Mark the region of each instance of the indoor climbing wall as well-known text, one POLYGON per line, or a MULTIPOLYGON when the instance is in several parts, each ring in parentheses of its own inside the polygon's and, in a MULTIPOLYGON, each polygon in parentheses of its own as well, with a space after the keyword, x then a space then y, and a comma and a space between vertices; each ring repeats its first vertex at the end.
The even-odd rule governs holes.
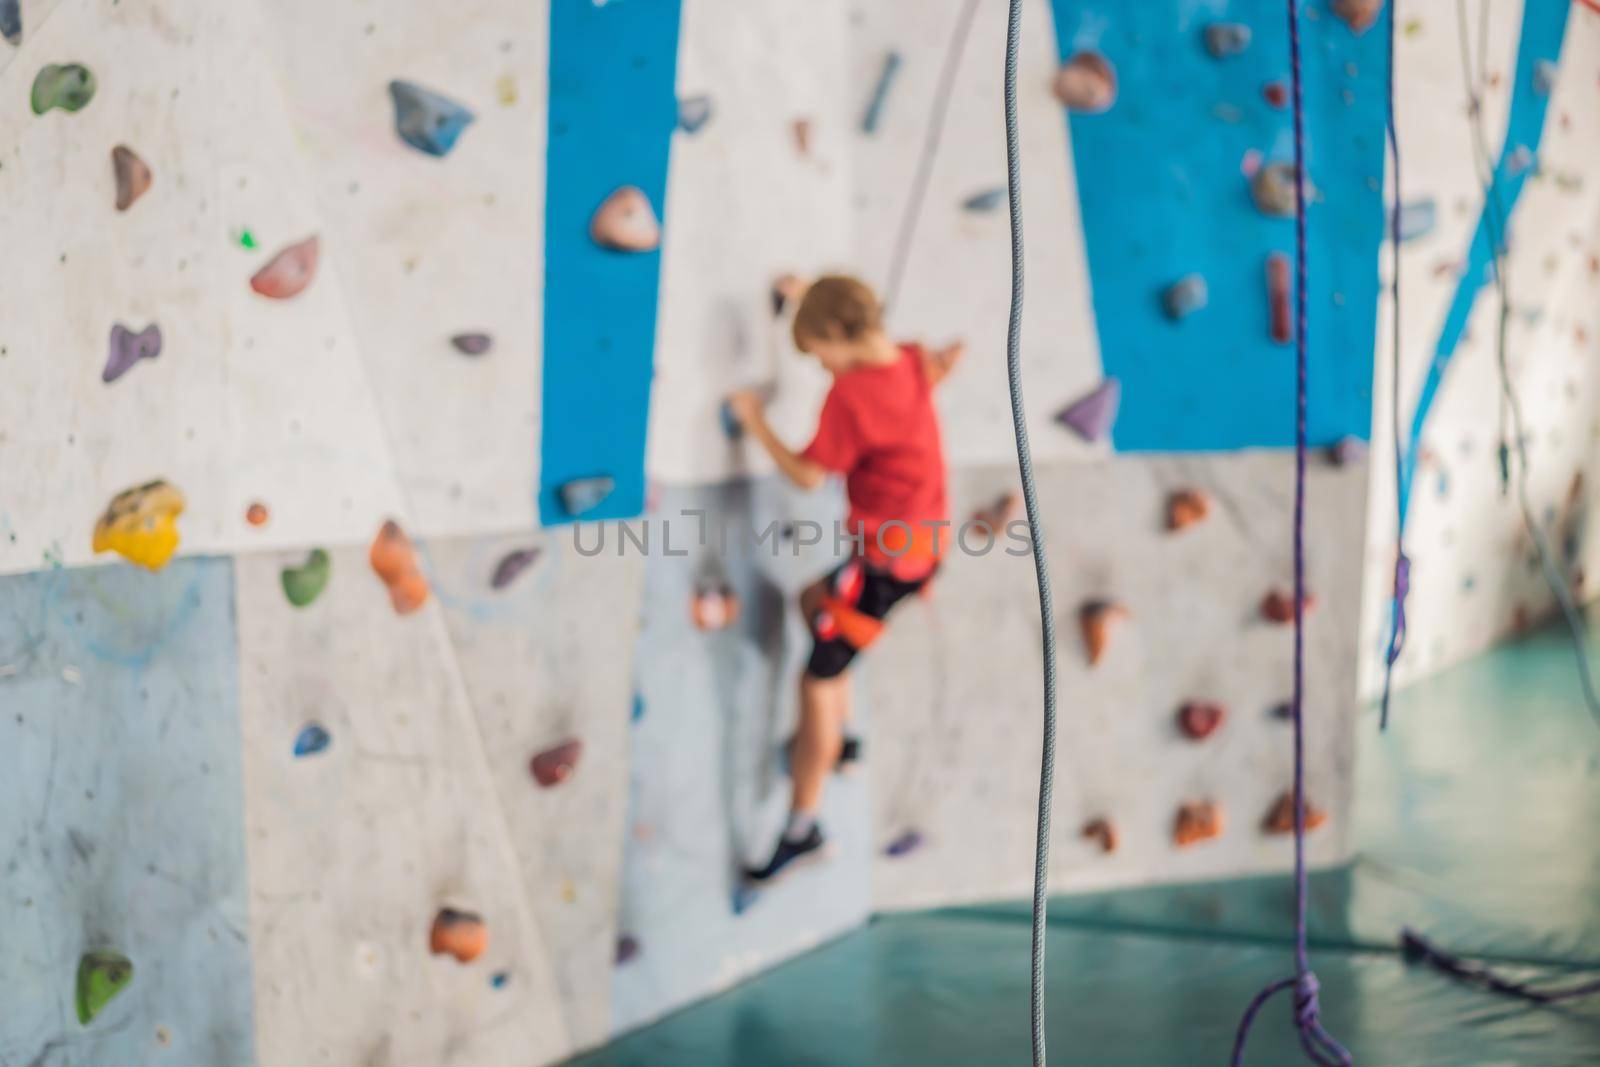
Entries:
MULTIPOLYGON (((1503 405, 1498 365, 1500 302, 1493 279, 1492 231, 1508 232, 1505 275, 1510 295, 1505 351, 1511 382, 1523 415, 1529 502, 1561 576, 1579 602, 1595 595, 1591 576, 1600 564, 1600 531, 1589 521, 1600 454, 1600 314, 1593 294, 1600 283, 1600 194, 1593 177, 1600 162, 1600 13, 1555 0, 1487 5, 1486 24, 1469 4, 1464 65, 1461 23, 1453 6, 1404 17, 1399 43, 1398 118, 1404 164, 1401 260, 1400 406, 1406 550, 1411 562, 1407 642, 1395 670, 1401 682, 1440 670, 1552 615, 1556 605, 1518 506, 1516 457, 1503 478, 1499 447, 1516 439, 1503 405), (1495 168, 1500 212, 1484 194, 1489 165, 1495 168), (1479 122, 1473 122, 1472 96, 1481 99, 1479 122)), ((1379 339, 1362 652, 1364 692, 1378 689, 1389 636, 1396 514, 1390 325, 1387 310, 1379 339)))

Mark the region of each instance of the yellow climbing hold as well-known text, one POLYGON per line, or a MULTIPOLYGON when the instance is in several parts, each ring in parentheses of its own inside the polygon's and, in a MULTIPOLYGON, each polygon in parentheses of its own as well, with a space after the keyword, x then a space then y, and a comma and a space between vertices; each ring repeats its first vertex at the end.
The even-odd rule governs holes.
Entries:
POLYGON ((154 571, 162 568, 176 551, 180 539, 176 521, 185 508, 185 500, 179 489, 159 479, 124 491, 114 497, 97 522, 94 530, 92 545, 94 553, 114 551, 130 562, 154 571))

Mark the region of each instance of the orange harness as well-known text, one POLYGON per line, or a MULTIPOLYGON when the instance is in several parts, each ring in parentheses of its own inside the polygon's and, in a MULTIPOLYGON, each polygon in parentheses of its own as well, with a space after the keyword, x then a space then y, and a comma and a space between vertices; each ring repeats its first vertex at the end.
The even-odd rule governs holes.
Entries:
MULTIPOLYGON (((835 588, 823 595, 820 610, 814 623, 815 634, 823 640, 840 640, 857 651, 865 649, 881 636, 885 626, 884 620, 862 612, 857 608, 865 580, 863 559, 859 556, 839 571, 835 588)), ((865 558, 877 565, 880 554, 889 564, 898 559, 925 560, 932 563, 940 559, 943 528, 920 524, 912 528, 898 523, 881 530, 879 536, 882 552, 871 552, 865 558)), ((922 592, 925 596, 929 585, 925 581, 922 592)))

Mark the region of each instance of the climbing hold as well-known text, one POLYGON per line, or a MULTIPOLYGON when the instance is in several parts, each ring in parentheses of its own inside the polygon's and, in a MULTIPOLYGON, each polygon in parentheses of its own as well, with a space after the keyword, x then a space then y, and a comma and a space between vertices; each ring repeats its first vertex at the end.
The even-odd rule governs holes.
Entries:
POLYGON ((509 984, 511 976, 509 972, 504 971, 494 972, 490 979, 491 987, 497 990, 503 989, 509 984))
POLYGON ((490 583, 492 590, 502 590, 510 585, 530 566, 540 557, 541 550, 535 546, 511 551, 501 558, 494 568, 490 583))
POLYGON ((249 250, 253 250, 258 247, 258 243, 254 234, 248 227, 244 227, 235 232, 235 238, 236 242, 242 249, 249 250))
POLYGON ((1186 802, 1180 806, 1174 821, 1173 840, 1178 847, 1185 847, 1219 837, 1223 828, 1223 816, 1220 806, 1209 800, 1194 802, 1186 802))
POLYGON ((1263 98, 1268 105, 1277 109, 1285 108, 1288 102, 1288 89, 1282 81, 1274 81, 1265 84, 1262 88, 1263 98))
POLYGON ((781 315, 787 306, 798 303, 803 297, 808 288, 808 283, 797 275, 789 273, 781 276, 774 281, 770 294, 774 316, 781 315))
POLYGON ((630 714, 631 721, 636 723, 642 720, 645 714, 645 704, 642 695, 634 693, 630 714))
POLYGON ((1525 145, 1518 145, 1511 153, 1505 164, 1508 175, 1514 177, 1519 175, 1533 167, 1536 158, 1531 150, 1525 145))
POLYGON ((1099 53, 1086 51, 1077 53, 1059 68, 1053 83, 1053 92, 1059 102, 1075 113, 1098 114, 1109 110, 1116 100, 1118 88, 1115 70, 1107 59, 1099 53))
POLYGON ((475 118, 470 110, 440 94, 406 81, 394 80, 388 84, 395 111, 395 126, 397 134, 406 144, 429 155, 444 157, 450 152, 462 132, 475 118))
POLYGON ((548 788, 558 785, 567 779, 575 770, 583 750, 583 742, 576 738, 570 738, 553 747, 536 754, 530 761, 530 771, 539 785, 548 788))
POLYGON ((891 51, 885 55, 882 67, 862 119, 861 128, 864 133, 871 134, 875 133, 880 123, 890 90, 902 63, 902 59, 899 53, 891 51))
POLYGON ((726 399, 719 405, 719 419, 724 435, 731 440, 737 440, 743 436, 744 428, 734 413, 731 403, 726 399))
POLYGON ((158 325, 152 324, 137 334, 118 323, 113 325, 110 333, 108 358, 102 372, 102 382, 109 383, 116 381, 142 359, 154 359, 160 354, 162 345, 161 333, 158 325))
POLYGON ((681 98, 678 105, 678 125, 686 134, 694 135, 709 122, 713 114, 713 104, 711 98, 705 94, 691 97, 681 98))
POLYGON ((483 355, 491 349, 493 342, 492 337, 486 333, 473 332, 454 335, 451 339, 451 344, 455 349, 463 354, 473 356, 483 355))
POLYGON ((1012 490, 1001 494, 988 505, 978 509, 972 514, 972 521, 987 527, 991 534, 997 535, 1004 531, 1015 511, 1019 499, 1017 493, 1012 490))
POLYGON ((303 291, 314 278, 319 259, 319 239, 313 236, 284 248, 251 277, 250 286, 257 293, 273 299, 289 299, 303 291))
POLYGON ((1056 416, 1057 420, 1089 443, 1098 442, 1106 437, 1115 421, 1120 401, 1120 382, 1113 377, 1107 378, 1088 393, 1071 403, 1056 416))
POLYGON ((1436 224, 1437 210, 1433 199, 1429 198, 1407 202, 1398 208, 1399 235, 1402 243, 1423 237, 1432 232, 1436 224))
POLYGON ((924 842, 923 835, 917 829, 907 829, 898 835, 885 846, 884 853, 887 857, 896 858, 905 856, 921 847, 924 842))
POLYGON ((1180 708, 1177 715, 1177 722, 1183 733, 1192 740, 1204 740, 1217 730, 1223 723, 1226 717, 1226 710, 1222 705, 1204 702, 1188 702, 1180 708))
POLYGON ((962 204, 963 209, 970 213, 983 214, 993 212, 1007 199, 1007 189, 1003 187, 994 187, 974 193, 964 200, 962 204))
POLYGON ((577 517, 595 509, 610 495, 614 488, 614 481, 609 477, 602 476, 592 478, 578 479, 564 483, 557 490, 563 508, 569 516, 577 517))
POLYGON ((97 87, 93 74, 82 64, 71 63, 61 65, 47 64, 38 73, 32 85, 30 100, 33 112, 40 116, 55 107, 68 112, 76 112, 88 104, 94 95, 97 87))
POLYGON ((325 589, 330 575, 331 563, 328 553, 319 547, 311 551, 303 564, 297 567, 284 567, 280 573, 281 583, 287 599, 296 608, 308 607, 325 589))
POLYGON ((1269 709, 1269 715, 1276 720, 1281 721, 1292 721, 1293 717, 1293 705, 1289 702, 1282 702, 1269 709))
MULTIPOLYGON (((1260 613, 1267 620, 1277 624, 1287 624, 1294 621, 1294 600, 1292 594, 1280 589, 1274 589, 1265 596, 1260 605, 1260 613)), ((1314 595, 1306 593, 1304 599, 1304 613, 1308 614, 1315 608, 1316 600, 1314 595)))
POLYGON ((808 118, 798 118, 792 124, 792 129, 798 153, 803 156, 810 155, 812 125, 808 118))
POLYGON ((730 626, 739 618, 740 600, 730 587, 725 584, 718 587, 702 589, 694 595, 691 605, 691 618, 696 628, 703 631, 718 631, 730 626))
POLYGON ((297 759, 317 754, 326 750, 331 743, 331 735, 322 725, 315 723, 309 723, 297 734, 293 748, 293 754, 297 759))
POLYGON ((19 0, 0 0, 0 34, 12 45, 20 45, 22 37, 22 24, 19 0))
POLYGON ((1206 48, 1213 58, 1221 59, 1239 55, 1249 48, 1252 38, 1252 32, 1249 26, 1241 23, 1215 22, 1204 27, 1203 37, 1206 48))
POLYGON ((372 544, 369 554, 370 566, 388 588, 395 613, 402 615, 410 614, 421 608, 429 596, 428 582, 421 572, 414 547, 407 536, 393 520, 384 523, 372 544))
POLYGON ((1269 331, 1271 339, 1279 344, 1287 344, 1292 338, 1292 319, 1290 299, 1290 264, 1286 255, 1274 252, 1267 257, 1266 271, 1270 313, 1269 318, 1269 331))
POLYGON ((1558 72, 1558 68, 1555 62, 1545 59, 1538 59, 1533 63, 1532 82, 1535 92, 1542 96, 1548 96, 1553 92, 1558 72))
POLYGON ((603 201, 591 219, 590 234, 594 243, 611 250, 629 252, 648 252, 659 248, 661 233, 660 226, 654 211, 645 193, 635 186, 623 186, 612 193, 603 201))
POLYGON ((80 959, 77 972, 75 997, 77 1016, 80 1024, 87 1026, 133 979, 134 966, 126 956, 107 950, 86 952, 80 959))
POLYGON ((1251 195, 1257 209, 1263 214, 1271 217, 1286 218, 1294 217, 1296 210, 1295 167, 1288 163, 1272 163, 1260 167, 1251 178, 1251 195))
POLYGON ((1169 319, 1176 321, 1204 308, 1208 301, 1208 288, 1204 277, 1198 274, 1189 274, 1180 279, 1165 290, 1162 297, 1163 307, 1169 319))
POLYGON ((1186 489, 1173 492, 1167 499, 1167 529, 1175 531, 1182 530, 1205 520, 1209 514, 1210 502, 1208 495, 1202 491, 1193 489, 1186 489))
POLYGON ((735 916, 741 915, 751 907, 757 900, 759 896, 759 889, 747 882, 741 881, 733 887, 730 899, 730 907, 735 916))
POLYGON ((488 943, 487 926, 478 914, 444 907, 437 914, 430 930, 430 951, 435 955, 449 955, 464 964, 472 962, 486 950, 488 943))
POLYGON ((1375 22, 1384 5, 1384 0, 1334 0, 1332 7, 1334 14, 1348 25, 1352 32, 1360 35, 1375 22))
POLYGON ((618 938, 615 949, 615 963, 619 966, 626 964, 638 956, 641 947, 638 939, 631 935, 624 934, 618 938))
POLYGON ((1367 444, 1359 438, 1352 436, 1344 436, 1328 448, 1328 458, 1335 466, 1344 467, 1358 464, 1365 460, 1368 450, 1367 444))
POLYGON ((116 193, 115 208, 119 211, 125 211, 151 187, 152 174, 147 164, 130 148, 120 144, 111 149, 116 193))
POLYGON ((245 519, 249 525, 259 527, 265 525, 269 520, 270 514, 266 505, 260 502, 253 502, 246 508, 245 519))
POLYGON ((154 570, 162 568, 175 552, 180 539, 176 521, 185 508, 185 500, 179 489, 159 479, 119 493, 112 499, 98 520, 93 532, 92 548, 95 553, 114 551, 132 563, 154 570))
MULTIPOLYGON (((1292 792, 1286 791, 1279 796, 1263 820, 1263 829, 1267 834, 1290 834, 1294 832, 1294 798, 1292 792)), ((1305 809, 1304 827, 1307 832, 1314 831, 1326 823, 1328 818, 1327 813, 1306 800, 1305 809)))
POLYGON ((1131 613, 1122 605, 1102 600, 1091 600, 1082 605, 1079 614, 1080 627, 1090 665, 1095 665, 1101 660, 1108 646, 1112 628, 1115 623, 1130 617, 1131 613))
POLYGON ((1115 827, 1105 817, 1096 817, 1085 824, 1080 833, 1082 838, 1096 842, 1103 853, 1112 854, 1117 850, 1119 843, 1119 837, 1115 827))

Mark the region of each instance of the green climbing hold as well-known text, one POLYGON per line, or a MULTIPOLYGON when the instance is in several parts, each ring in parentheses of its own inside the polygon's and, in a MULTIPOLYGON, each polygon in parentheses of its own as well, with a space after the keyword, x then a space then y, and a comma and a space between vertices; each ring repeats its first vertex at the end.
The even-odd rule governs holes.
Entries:
POLYGON ((48 64, 42 68, 34 80, 31 91, 31 108, 37 116, 57 107, 69 112, 76 112, 88 104, 94 95, 97 86, 93 74, 82 64, 71 63, 59 65, 48 64))
POLYGON ((76 1009, 80 1024, 87 1025, 132 981, 134 971, 133 964, 125 957, 112 951, 95 951, 87 953, 80 959, 76 983, 76 1009))
POLYGON ((255 250, 258 246, 257 241, 252 231, 247 228, 243 228, 236 234, 236 240, 240 247, 247 250, 255 250))
POLYGON ((328 582, 331 564, 328 554, 321 548, 312 551, 304 564, 298 567, 285 567, 281 572, 281 580, 286 597, 293 606, 300 608, 310 605, 322 593, 328 582))

